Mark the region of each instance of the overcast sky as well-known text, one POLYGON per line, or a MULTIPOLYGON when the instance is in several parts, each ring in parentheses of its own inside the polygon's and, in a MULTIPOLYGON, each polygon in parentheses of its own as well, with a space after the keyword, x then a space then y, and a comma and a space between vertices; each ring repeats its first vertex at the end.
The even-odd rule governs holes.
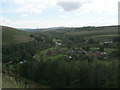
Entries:
POLYGON ((38 28, 57 27, 61 26, 72 27, 91 26, 98 26, 113 25, 117 25, 118 23, 118 1, 120 0, 0 0, 0 25, 5 25, 17 28, 38 28))

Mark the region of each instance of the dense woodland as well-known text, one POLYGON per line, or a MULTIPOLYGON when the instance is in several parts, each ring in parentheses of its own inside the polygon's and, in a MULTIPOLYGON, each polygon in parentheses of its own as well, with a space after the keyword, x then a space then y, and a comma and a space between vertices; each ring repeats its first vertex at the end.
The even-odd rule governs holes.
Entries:
POLYGON ((118 48, 119 46, 119 38, 117 35, 117 30, 112 30, 117 28, 115 27, 97 27, 99 28, 93 27, 87 27, 83 28, 75 28, 59 30, 43 31, 39 31, 30 33, 29 36, 35 40, 27 42, 22 43, 18 43, 7 45, 3 45, 3 50, 2 48, 3 54, 3 69, 10 71, 16 74, 18 74, 22 77, 26 78, 40 84, 51 88, 58 88, 56 87, 66 88, 114 88, 118 87, 118 59, 120 55, 118 48))

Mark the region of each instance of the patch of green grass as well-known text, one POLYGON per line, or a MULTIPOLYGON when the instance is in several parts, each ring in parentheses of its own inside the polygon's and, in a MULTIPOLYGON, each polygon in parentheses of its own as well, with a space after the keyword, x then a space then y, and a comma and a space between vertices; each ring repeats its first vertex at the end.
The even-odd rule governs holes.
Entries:
POLYGON ((100 48, 89 48, 92 50, 98 50, 100 48))
POLYGON ((67 50, 67 48, 62 48, 63 50, 67 50))
POLYGON ((118 34, 109 34, 107 35, 100 35, 103 36, 118 36, 118 34))
POLYGON ((58 58, 68 56, 66 55, 58 55, 54 56, 51 56, 46 59, 50 59, 54 60, 58 58))
MULTIPOLYGON (((57 47, 52 47, 54 48, 51 48, 41 51, 34 56, 35 59, 39 60, 40 59, 40 55, 44 55, 41 57, 45 59, 43 60, 50 59, 55 59, 61 57, 66 56, 68 55, 61 55, 51 56, 47 56, 43 54, 48 52, 48 50, 55 50, 56 48, 57 47)), ((63 50, 67 50, 67 48, 62 48, 63 50)))
MULTIPOLYGON (((34 59, 39 59, 41 54, 47 53, 49 49, 50 50, 53 50, 57 48, 54 47, 52 48, 46 49, 42 51, 41 51, 32 57, 36 58, 34 59)), ((46 57, 46 56, 45 55, 45 57, 46 57)))
POLYGON ((57 48, 54 47, 52 48, 46 49, 40 52, 39 54, 42 54, 48 52, 48 50, 53 50, 57 48))
MULTIPOLYGON (((116 34, 109 34, 111 35, 107 34, 109 35, 99 35, 89 36, 89 38, 94 38, 107 37, 114 37, 118 35, 116 34)), ((87 38, 88 38, 88 37, 87 36, 87 38)))

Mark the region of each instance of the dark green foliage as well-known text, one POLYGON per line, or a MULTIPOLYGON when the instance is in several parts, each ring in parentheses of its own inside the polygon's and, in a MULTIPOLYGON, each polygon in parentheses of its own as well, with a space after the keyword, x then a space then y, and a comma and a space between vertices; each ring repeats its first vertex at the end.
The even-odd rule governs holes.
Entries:
POLYGON ((113 38, 113 42, 120 42, 120 37, 118 36, 113 38))
POLYGON ((5 46, 1 47, 3 48, 2 53, 3 51, 3 63, 6 63, 10 61, 13 61, 19 63, 17 62, 22 61, 32 59, 35 54, 41 50, 42 50, 52 47, 52 43, 51 45, 48 41, 48 45, 47 43, 44 43, 33 41, 32 42, 26 43, 17 44, 13 45, 5 46))
POLYGON ((17 70, 19 74, 23 76, 33 80, 41 84, 42 85, 46 85, 52 87, 59 87, 63 88, 67 87, 72 88, 78 87, 83 88, 90 88, 95 87, 93 88, 103 87, 107 88, 109 87, 113 87, 113 88, 117 87, 117 66, 114 62, 113 64, 112 62, 107 65, 106 64, 102 64, 102 62, 97 61, 93 60, 95 61, 91 63, 85 61, 73 62, 75 61, 69 62, 69 63, 63 60, 59 60, 53 61, 49 60, 45 62, 42 61, 38 63, 39 62, 33 62, 33 61, 22 64, 19 65, 19 69, 17 70))
POLYGON ((88 51, 90 50, 90 47, 88 46, 83 46, 83 48, 81 49, 88 51))
POLYGON ((104 47, 102 45, 99 49, 99 51, 105 52, 104 51, 104 47))
POLYGON ((114 57, 119 58, 120 56, 120 50, 114 50, 116 51, 112 51, 109 55, 111 56, 109 57, 114 57))

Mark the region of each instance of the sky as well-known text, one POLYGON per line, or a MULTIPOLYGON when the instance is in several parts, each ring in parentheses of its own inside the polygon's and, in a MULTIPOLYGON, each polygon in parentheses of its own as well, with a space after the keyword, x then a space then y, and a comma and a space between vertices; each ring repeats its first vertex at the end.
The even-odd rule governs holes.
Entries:
POLYGON ((74 27, 93 26, 100 26, 117 25, 118 23, 118 1, 120 0, 0 0, 0 25, 11 26, 9 27, 20 28, 39 28, 58 27, 62 26, 67 27, 74 27))

